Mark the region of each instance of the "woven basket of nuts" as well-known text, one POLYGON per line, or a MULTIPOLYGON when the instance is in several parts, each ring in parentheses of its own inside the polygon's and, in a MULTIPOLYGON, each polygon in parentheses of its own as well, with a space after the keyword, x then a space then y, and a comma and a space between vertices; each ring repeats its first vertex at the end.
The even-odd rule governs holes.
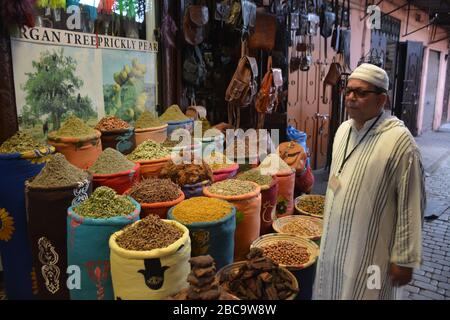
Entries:
POLYGON ((320 218, 323 218, 325 201, 325 196, 321 195, 305 195, 298 196, 295 200, 295 208, 299 214, 307 215, 320 218))
POLYGON ((261 236, 252 243, 251 248, 257 247, 264 251, 264 256, 271 259, 280 266, 288 269, 289 270, 298 270, 307 268, 315 263, 319 254, 319 247, 311 240, 289 234, 273 233, 272 233, 261 236))
POLYGON ((310 216, 296 215, 291 216, 287 216, 276 219, 272 224, 273 229, 278 233, 285 234, 290 234, 302 237, 313 241, 318 240, 321 238, 323 230, 323 220, 315 217, 310 216))

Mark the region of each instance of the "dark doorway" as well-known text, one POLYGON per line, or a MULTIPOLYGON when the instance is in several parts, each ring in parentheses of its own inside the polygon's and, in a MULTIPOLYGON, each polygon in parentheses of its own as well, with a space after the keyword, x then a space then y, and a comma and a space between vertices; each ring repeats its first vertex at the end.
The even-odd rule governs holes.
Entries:
POLYGON ((418 133, 417 120, 420 86, 421 74, 422 70, 423 48, 422 42, 408 41, 399 43, 399 50, 398 61, 402 61, 405 63, 399 63, 398 67, 396 89, 396 96, 395 100, 394 113, 399 119, 403 120, 406 125, 415 137, 418 133))

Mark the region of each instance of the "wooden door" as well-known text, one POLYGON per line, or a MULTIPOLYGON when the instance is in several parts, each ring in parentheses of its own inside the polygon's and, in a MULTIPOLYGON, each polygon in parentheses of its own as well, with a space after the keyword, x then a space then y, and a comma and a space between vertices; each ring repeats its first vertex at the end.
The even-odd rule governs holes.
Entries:
POLYGON ((399 119, 403 120, 406 125, 414 136, 418 135, 417 120, 418 108, 420 92, 420 84, 422 68, 423 50, 423 42, 407 41, 405 42, 401 42, 399 46, 399 57, 398 61, 405 61, 405 64, 400 63, 399 65, 397 79, 396 101, 394 109, 394 113, 399 119))

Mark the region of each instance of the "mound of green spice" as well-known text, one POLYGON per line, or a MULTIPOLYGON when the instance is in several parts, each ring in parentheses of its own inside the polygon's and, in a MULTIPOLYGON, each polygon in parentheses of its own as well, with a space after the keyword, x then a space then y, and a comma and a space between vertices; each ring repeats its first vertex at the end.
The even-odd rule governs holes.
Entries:
POLYGON ((173 105, 169 107, 168 107, 164 113, 158 119, 164 122, 173 121, 179 121, 191 119, 185 115, 181 110, 178 105, 173 105))
POLYGON ((67 161, 63 154, 58 153, 54 155, 51 155, 49 160, 41 171, 29 184, 32 187, 38 188, 61 187, 71 186, 83 181, 88 178, 88 173, 76 167, 67 161))
POLYGON ((151 140, 146 140, 137 147, 132 153, 127 156, 128 159, 134 161, 141 160, 145 160, 160 159, 166 157, 170 155, 170 150, 155 142, 151 140))
POLYGON ((234 196, 246 194, 255 191, 255 185, 248 181, 244 181, 233 179, 228 179, 212 184, 208 189, 211 193, 226 196, 234 196))
POLYGON ((128 215, 134 211, 135 207, 129 198, 125 196, 119 195, 112 189, 108 187, 103 186, 97 188, 90 197, 79 205, 73 208, 76 213, 82 216, 96 219, 97 218, 108 218, 118 216, 123 216, 128 215))
POLYGON ((26 133, 21 131, 19 131, 3 143, 0 147, 0 153, 20 153, 28 151, 31 151, 36 149, 45 148, 46 146, 33 138, 33 137, 26 133))
POLYGON ((128 160, 123 154, 116 150, 111 148, 106 148, 101 154, 97 160, 88 170, 90 172, 94 174, 113 174, 130 170, 134 168, 135 164, 134 162, 128 160))
POLYGON ((261 186, 267 185, 271 185, 271 184, 273 180, 272 176, 268 175, 262 175, 260 170, 258 169, 253 169, 240 174, 235 178, 239 180, 250 181, 254 182, 261 186))
POLYGON ((95 134, 96 131, 92 128, 86 125, 84 121, 73 115, 66 120, 58 131, 54 135, 57 137, 74 137, 79 138, 95 134))
POLYGON ((160 126, 164 125, 164 122, 159 119, 154 117, 153 114, 146 110, 141 115, 136 121, 135 126, 135 128, 141 129, 148 128, 160 127, 160 126))

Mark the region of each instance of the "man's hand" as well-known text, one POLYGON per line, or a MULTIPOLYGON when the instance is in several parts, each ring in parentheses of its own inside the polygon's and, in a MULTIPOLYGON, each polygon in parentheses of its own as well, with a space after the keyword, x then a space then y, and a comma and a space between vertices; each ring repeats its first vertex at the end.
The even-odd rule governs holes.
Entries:
POLYGON ((399 266, 395 264, 391 263, 389 272, 392 283, 395 286, 403 286, 407 284, 411 281, 413 269, 411 268, 399 266))

